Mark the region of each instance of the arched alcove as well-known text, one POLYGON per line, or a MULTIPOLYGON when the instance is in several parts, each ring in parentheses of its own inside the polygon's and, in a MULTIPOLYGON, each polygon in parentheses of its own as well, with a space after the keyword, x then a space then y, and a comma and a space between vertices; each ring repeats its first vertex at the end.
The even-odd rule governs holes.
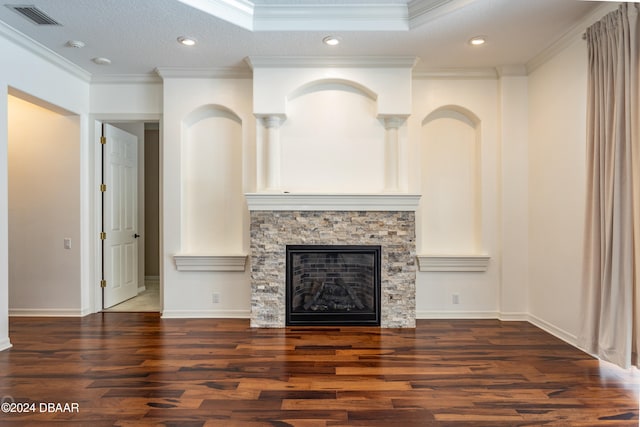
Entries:
POLYGON ((327 79, 307 84, 290 93, 287 99, 287 119, 280 128, 281 156, 281 186, 284 191, 301 192, 305 191, 338 193, 361 192, 378 192, 384 188, 384 153, 385 129, 377 118, 377 97, 374 92, 359 84, 346 80, 327 79))
POLYGON ((195 109, 182 120, 181 195, 182 252, 186 254, 225 254, 242 252, 243 232, 243 219, 245 215, 242 181, 242 122, 239 116, 224 106, 214 105, 207 105, 195 109))
POLYGON ((444 106, 431 113, 422 121, 420 146, 421 190, 422 194, 417 223, 418 251, 423 254, 446 255, 478 254, 482 248, 481 218, 481 161, 480 120, 471 112, 459 106, 444 106))

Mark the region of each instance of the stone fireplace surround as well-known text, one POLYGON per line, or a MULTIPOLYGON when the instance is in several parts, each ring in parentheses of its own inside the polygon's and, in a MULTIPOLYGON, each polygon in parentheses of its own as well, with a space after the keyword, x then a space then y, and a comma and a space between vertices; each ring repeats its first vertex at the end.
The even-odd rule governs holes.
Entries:
POLYGON ((250 216, 251 282, 251 327, 276 328, 286 327, 286 245, 380 245, 382 249, 381 274, 381 328, 415 328, 415 290, 416 270, 415 215, 419 200, 419 195, 398 194, 360 195, 285 194, 277 193, 252 193, 246 195, 250 216))

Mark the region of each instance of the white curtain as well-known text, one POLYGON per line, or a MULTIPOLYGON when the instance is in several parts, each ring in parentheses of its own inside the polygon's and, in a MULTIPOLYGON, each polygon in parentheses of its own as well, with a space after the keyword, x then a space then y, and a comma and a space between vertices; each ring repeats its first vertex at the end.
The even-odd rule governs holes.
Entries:
POLYGON ((640 322, 640 275, 639 271, 640 239, 640 159, 639 59, 638 4, 624 3, 586 31, 589 56, 587 139, 587 195, 584 262, 583 327, 579 337, 580 345, 587 351, 622 367, 638 366, 640 322))

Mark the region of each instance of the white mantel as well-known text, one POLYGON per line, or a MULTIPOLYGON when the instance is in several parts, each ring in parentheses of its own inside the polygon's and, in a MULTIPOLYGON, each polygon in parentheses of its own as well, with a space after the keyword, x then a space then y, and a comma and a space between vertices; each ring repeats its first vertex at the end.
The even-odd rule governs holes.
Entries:
POLYGON ((249 210, 254 211, 417 211, 421 195, 414 194, 396 193, 361 194, 332 194, 310 193, 249 193, 245 194, 249 210))

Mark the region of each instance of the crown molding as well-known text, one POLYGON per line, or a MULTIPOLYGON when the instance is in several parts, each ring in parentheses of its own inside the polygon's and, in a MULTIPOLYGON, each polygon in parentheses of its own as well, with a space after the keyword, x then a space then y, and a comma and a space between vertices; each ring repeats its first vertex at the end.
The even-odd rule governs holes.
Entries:
POLYGON ((516 77, 527 76, 527 70, 526 65, 522 64, 515 65, 505 65, 497 67, 496 70, 498 77, 516 77))
POLYGON ((427 23, 479 0, 411 0, 408 4, 408 17, 410 28, 416 28, 427 23))
POLYGON ((91 81, 91 73, 85 70, 63 57, 49 49, 22 33, 0 21, 0 35, 11 42, 39 57, 47 61, 53 65, 69 73, 87 83, 91 81))
POLYGON ((247 0, 177 0, 182 3, 197 9, 215 17, 219 18, 240 27, 250 31, 254 31, 254 3, 247 0))
POLYGON ((263 4, 255 5, 254 12, 254 31, 398 31, 409 31, 408 9, 405 4, 390 2, 382 4, 327 4, 323 3, 309 4, 263 4))
POLYGON ((178 0, 182 3, 247 30, 253 31, 407 31, 429 22, 479 0, 412 0, 404 3, 392 0, 378 1, 323 2, 319 0, 313 4, 292 0, 275 4, 268 1, 258 0, 254 1, 244 0, 178 0))
POLYGON ((418 58, 408 56, 388 57, 384 56, 338 57, 327 56, 323 57, 299 56, 300 57, 284 56, 252 56, 244 59, 252 69, 259 68, 324 68, 328 67, 351 68, 413 68, 417 62, 418 58))
POLYGON ((162 79, 156 74, 106 74, 104 75, 93 75, 91 78, 91 83, 100 84, 157 84, 162 83, 162 79))
POLYGON ((498 75, 497 70, 494 68, 443 68, 439 69, 415 69, 412 75, 414 79, 497 79, 498 75))
POLYGON ((217 78, 240 79, 252 78, 252 70, 245 67, 207 68, 170 67, 157 67, 155 70, 156 74, 163 79, 172 78, 217 78))
POLYGON ((587 28, 599 20, 608 13, 618 9, 620 3, 608 3, 598 7, 583 19, 574 25, 561 37, 532 59, 526 64, 527 74, 531 73, 554 57, 576 41, 581 39, 587 28))

